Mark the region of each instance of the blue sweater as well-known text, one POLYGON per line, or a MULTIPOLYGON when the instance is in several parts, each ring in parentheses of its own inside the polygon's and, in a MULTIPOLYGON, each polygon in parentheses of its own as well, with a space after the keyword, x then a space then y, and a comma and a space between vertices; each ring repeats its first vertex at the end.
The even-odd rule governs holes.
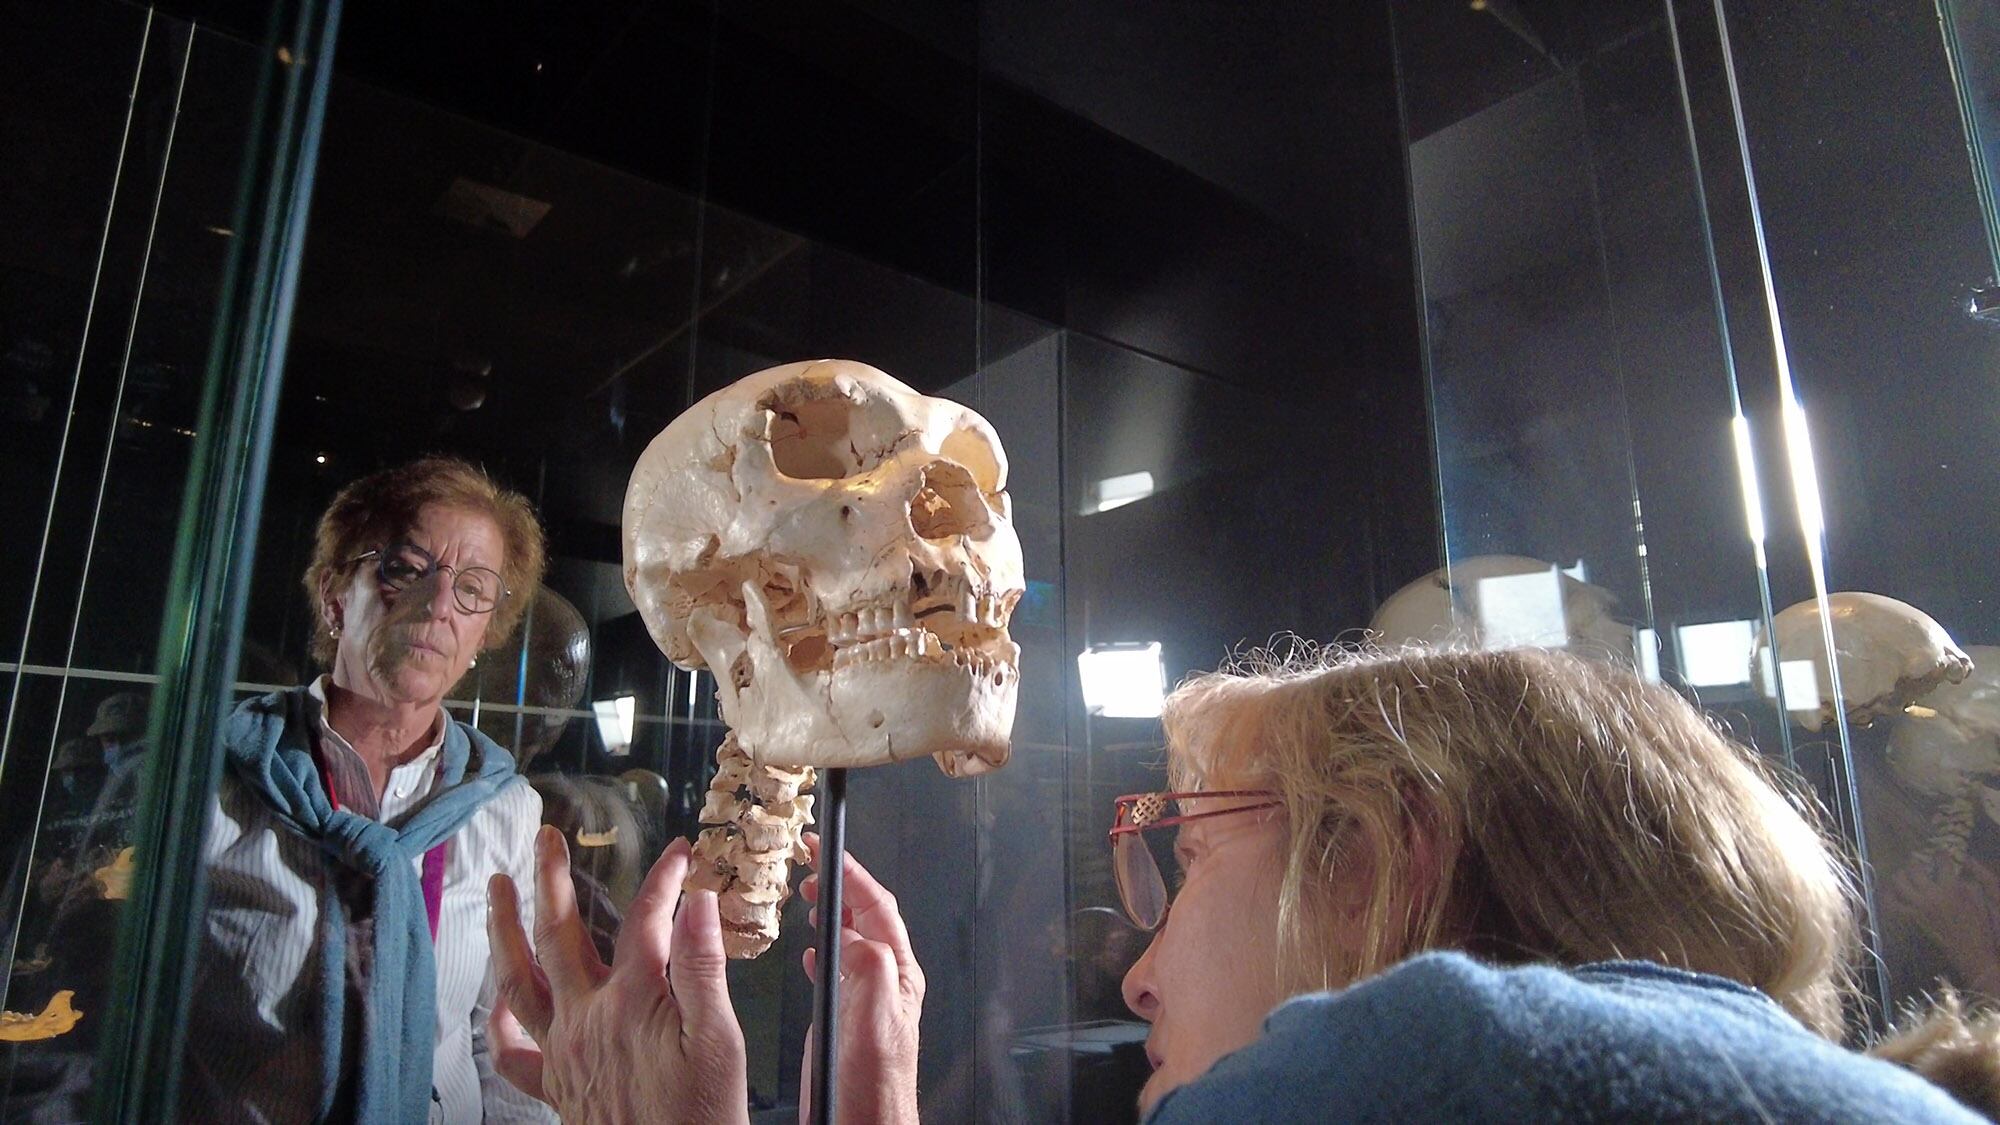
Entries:
POLYGON ((1586 1121, 1983 1122, 1943 1091, 1902 1068, 1853 1053, 1812 1034, 1763 994, 1728 980, 1637 962, 1603 963, 1570 970, 1547 967, 1491 968, 1453 952, 1419 956, 1348 990, 1297 997, 1274 1010, 1261 1038, 1160 1100, 1148 1125, 1230 1122, 1586 1121))

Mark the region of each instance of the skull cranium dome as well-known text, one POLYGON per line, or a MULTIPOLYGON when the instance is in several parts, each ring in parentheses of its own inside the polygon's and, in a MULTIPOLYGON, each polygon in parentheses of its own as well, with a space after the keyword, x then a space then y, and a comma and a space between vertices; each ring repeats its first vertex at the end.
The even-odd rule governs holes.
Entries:
POLYGON ((1775 615, 1771 635, 1759 635, 1753 667, 1775 671, 1785 686, 1785 705, 1795 720, 1811 732, 1835 721, 1836 707, 1845 710, 1848 721, 1863 726, 1898 712, 1942 684, 1963 682, 1972 670, 1972 662, 1937 621, 1915 607, 1891 597, 1867 592, 1841 592, 1827 595, 1825 625, 1816 599, 1801 601, 1775 615), (1811 663, 1812 697, 1796 699, 1803 677, 1784 677, 1786 664, 1811 663), (1834 668, 1829 668, 1825 635, 1830 624, 1836 658, 1834 668), (1838 670, 1839 697, 1832 698, 1833 670, 1838 670), (1776 640, 1775 660, 1770 656, 1771 636, 1776 640))
POLYGON ((1522 556, 1483 555, 1460 559, 1410 582, 1382 601, 1368 627, 1375 642, 1386 647, 1409 645, 1483 648, 1528 645, 1567 648, 1580 654, 1634 663, 1634 631, 1612 615, 1616 599, 1608 590, 1576 579, 1551 562, 1522 556))
POLYGON ((1024 588, 1022 554, 1011 520, 1006 457, 991 427, 974 410, 926 396, 870 365, 822 359, 762 370, 708 396, 670 424, 643 452, 631 477, 622 518, 627 586, 656 643, 679 665, 710 668, 717 680, 723 717, 755 760, 786 766, 847 767, 933 754, 948 774, 975 774, 1002 765, 1008 754, 1017 689, 1019 651, 1007 629, 1024 588))

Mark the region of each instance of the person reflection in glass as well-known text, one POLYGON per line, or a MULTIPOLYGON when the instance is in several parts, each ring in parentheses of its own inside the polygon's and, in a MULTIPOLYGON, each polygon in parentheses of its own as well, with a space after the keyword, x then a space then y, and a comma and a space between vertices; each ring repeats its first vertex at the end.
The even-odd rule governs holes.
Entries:
MULTIPOLYGON (((132 823, 137 810, 145 747, 147 696, 123 690, 102 698, 83 733, 63 742, 55 753, 36 839, 32 906, 23 911, 7 988, 8 1008, 25 1012, 40 1012, 57 994, 70 993, 70 1007, 86 1016, 102 1012, 112 996, 109 952, 115 945, 122 907, 127 899, 132 823)), ((26 1109, 20 1120, 31 1122, 81 1120, 88 1116, 94 1079, 94 1022, 87 1022, 51 1039, 11 1047, 8 1104, 26 1109)))
POLYGON ((131 822, 137 808, 139 774, 143 763, 147 699, 143 693, 126 691, 110 694, 99 703, 84 734, 64 742, 56 751, 40 839, 58 857, 49 875, 85 873, 107 862, 129 843, 131 822))
POLYGON ((501 644, 520 619, 544 569, 544 540, 530 503, 459 459, 430 457, 370 475, 343 488, 319 521, 314 554, 303 580, 318 619, 313 655, 330 670, 308 685, 244 701, 226 724, 224 774, 211 810, 205 846, 211 888, 191 1011, 181 1115, 204 1122, 551 1120, 546 1109, 510 1090, 489 1065, 484 1027, 494 990, 483 923, 485 881, 497 872, 525 875, 541 802, 502 747, 446 713, 441 702, 483 649, 501 644))
MULTIPOLYGON (((39 843, 53 858, 37 877, 37 893, 52 908, 52 927, 61 928, 78 911, 105 897, 95 873, 114 861, 130 843, 131 823, 137 811, 139 779, 143 762, 147 699, 142 693, 119 691, 101 700, 85 733, 60 745, 54 760, 39 843)), ((52 941, 46 938, 35 946, 36 957, 47 954, 52 941)))

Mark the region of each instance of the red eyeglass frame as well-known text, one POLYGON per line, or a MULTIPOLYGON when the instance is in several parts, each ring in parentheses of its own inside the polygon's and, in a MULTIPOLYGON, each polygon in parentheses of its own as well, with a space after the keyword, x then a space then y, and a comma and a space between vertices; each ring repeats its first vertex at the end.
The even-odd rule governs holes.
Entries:
MULTIPOLYGON (((1124 795, 1114 799, 1114 824, 1107 834, 1107 842, 1114 854, 1112 869, 1122 908, 1128 920, 1142 930, 1153 931, 1164 923, 1171 902, 1162 906, 1159 917, 1150 923, 1139 917, 1132 907, 1133 896, 1125 885, 1124 865, 1116 859, 1120 836, 1135 836, 1151 829, 1172 826, 1198 819, 1281 807, 1280 794, 1270 790, 1225 790, 1221 791, 1172 791, 1124 795), (1162 817, 1167 801, 1241 797, 1264 798, 1260 803, 1162 817), (1153 814, 1142 822, 1140 818, 1149 810, 1153 814)), ((1163 896, 1166 890, 1164 877, 1148 849, 1147 856, 1163 896)))
POLYGON ((1282 803, 1279 793, 1269 790, 1227 790, 1223 791, 1166 791, 1125 795, 1114 798, 1114 826, 1109 830, 1108 837, 1113 840, 1119 835, 1179 824, 1190 820, 1277 807, 1282 803), (1185 799, 1207 799, 1233 797, 1257 797, 1266 799, 1263 803, 1166 817, 1157 816, 1142 823, 1119 823, 1129 809, 1135 812, 1144 802, 1155 801, 1162 812, 1168 801, 1178 802, 1185 799))

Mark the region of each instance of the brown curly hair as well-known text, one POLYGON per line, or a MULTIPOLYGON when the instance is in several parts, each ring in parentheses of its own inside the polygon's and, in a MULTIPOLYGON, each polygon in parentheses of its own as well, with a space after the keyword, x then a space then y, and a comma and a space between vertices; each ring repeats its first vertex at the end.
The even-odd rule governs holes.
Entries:
POLYGON ((531 602, 545 572, 545 536, 531 502, 523 495, 498 485, 483 469, 457 457, 432 454, 399 466, 379 470, 347 484, 337 493, 318 521, 313 557, 301 580, 316 611, 312 656, 321 666, 331 666, 338 645, 319 610, 323 582, 338 576, 355 556, 406 532, 427 505, 444 505, 473 511, 489 517, 500 531, 505 551, 500 573, 510 596, 502 600, 485 635, 485 648, 492 649, 507 641, 531 602))

